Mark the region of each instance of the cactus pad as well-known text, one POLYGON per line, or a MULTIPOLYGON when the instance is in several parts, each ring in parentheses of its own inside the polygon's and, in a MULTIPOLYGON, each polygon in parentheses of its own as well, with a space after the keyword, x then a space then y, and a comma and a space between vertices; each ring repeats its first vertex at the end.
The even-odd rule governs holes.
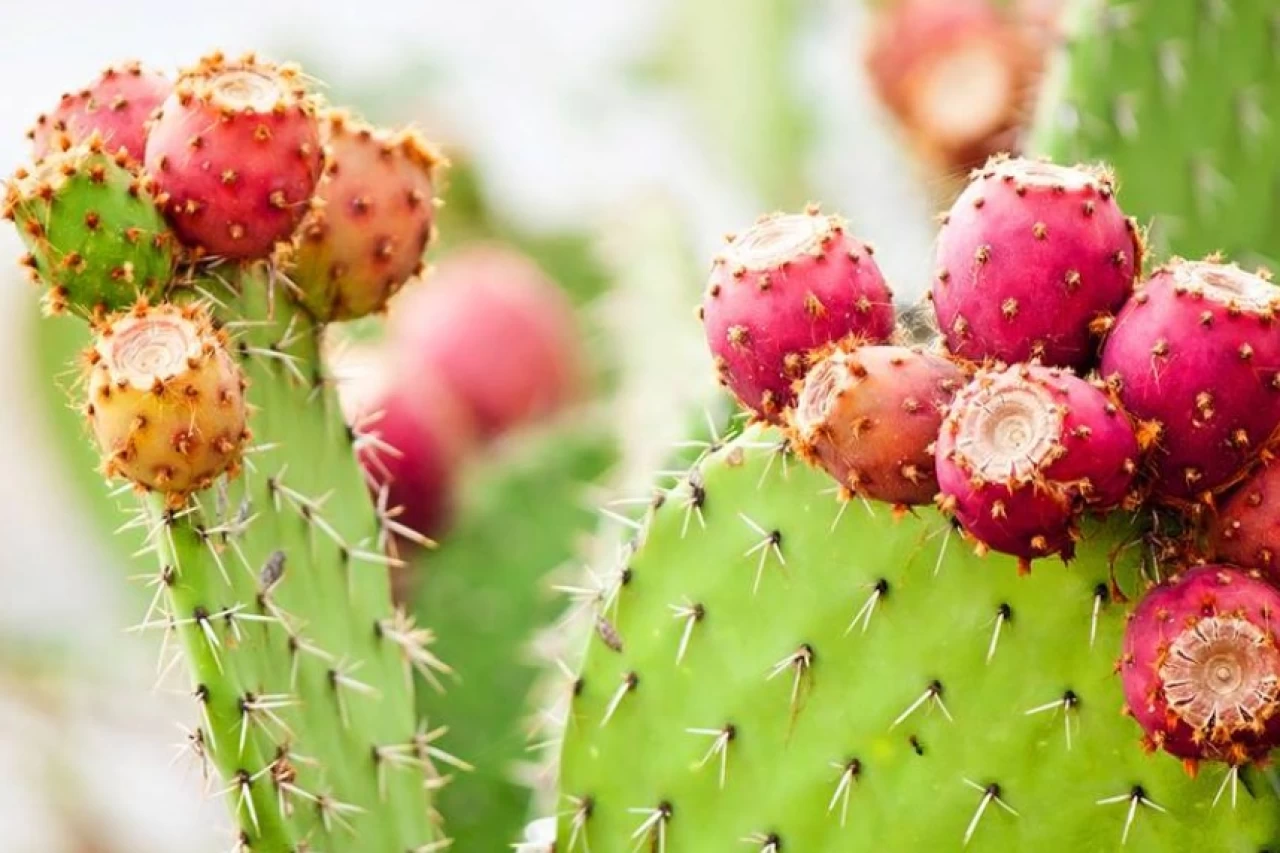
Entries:
POLYGON ((1170 756, 1143 752, 1139 726, 1120 714, 1124 699, 1115 666, 1132 600, 1149 583, 1141 556, 1140 527, 1123 518, 1088 531, 1069 567, 1044 563, 1022 578, 1009 557, 976 558, 940 516, 930 510, 894 518, 886 504, 837 503, 827 477, 781 458, 777 433, 754 430, 709 456, 653 510, 635 547, 600 604, 600 623, 571 702, 561 760, 563 805, 557 849, 689 851, 738 849, 779 850, 1121 850, 1207 849, 1256 853, 1280 842, 1280 813, 1267 771, 1205 767, 1194 779, 1170 756))

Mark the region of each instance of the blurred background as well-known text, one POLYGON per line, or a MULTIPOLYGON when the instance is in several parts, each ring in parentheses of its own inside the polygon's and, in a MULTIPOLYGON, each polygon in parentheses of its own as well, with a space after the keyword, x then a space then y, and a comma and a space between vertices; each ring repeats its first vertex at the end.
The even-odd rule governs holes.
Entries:
MULTIPOLYGON (((63 93, 86 85, 106 63, 132 58, 169 71, 214 48, 299 61, 329 96, 378 123, 419 125, 454 162, 443 183, 444 208, 425 286, 406 290, 387 322, 361 322, 332 337, 331 362, 357 396, 398 385, 420 401, 412 429, 424 456, 404 482, 413 524, 441 540, 440 549, 414 558, 398 580, 399 595, 438 634, 438 651, 465 676, 430 716, 452 726, 453 748, 477 766, 442 802, 459 850, 499 850, 540 806, 528 791, 549 773, 524 746, 539 724, 520 718, 541 666, 564 652, 564 631, 546 631, 564 613, 551 591, 560 567, 588 562, 602 517, 592 509, 624 495, 641 495, 678 444, 725 413, 693 314, 709 260, 725 232, 748 225, 760 212, 820 202, 871 243, 902 304, 917 302, 929 282, 933 220, 968 169, 991 152, 1015 147, 1052 33, 1057 3, 984 0, 469 0, 373 0, 341 4, 327 0, 222 0, 218 5, 52 0, 0 8, 0 166, 7 175, 30 155, 24 130, 63 93), (473 422, 450 416, 478 352, 521 404, 473 422), (410 372, 383 339, 398 316, 423 353, 410 372), (413 329, 420 316, 446 317, 431 329, 413 329)), ((0 430, 5 466, 0 495, 0 836, 8 853, 223 850, 232 845, 223 805, 182 746, 193 709, 180 676, 157 665, 159 638, 125 630, 145 611, 148 590, 128 582, 135 539, 111 534, 121 521, 69 405, 73 357, 84 330, 65 319, 39 323, 38 293, 14 267, 0 274, 0 356, 9 367, 0 430)), ((22 251, 11 227, 0 228, 0 271, 22 251)))

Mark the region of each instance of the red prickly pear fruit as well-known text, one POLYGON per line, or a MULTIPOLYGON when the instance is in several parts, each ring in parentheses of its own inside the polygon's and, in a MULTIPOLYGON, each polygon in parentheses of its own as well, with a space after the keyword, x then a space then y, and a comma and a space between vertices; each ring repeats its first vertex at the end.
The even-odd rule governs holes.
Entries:
POLYGON ((937 474, 940 486, 939 504, 959 520, 967 532, 985 546, 1020 558, 1024 570, 1031 559, 1057 553, 1070 558, 1077 515, 1087 510, 1106 511, 1124 503, 1134 482, 1139 454, 1138 440, 1126 415, 1104 392, 1066 370, 1031 364, 980 372, 955 398, 942 425, 936 447, 937 474))
POLYGON ((27 135, 33 143, 35 159, 39 160, 49 154, 89 140, 95 133, 99 135, 107 152, 114 154, 123 149, 132 162, 142 163, 147 137, 147 122, 158 107, 171 93, 173 85, 163 74, 145 68, 135 61, 107 67, 93 83, 77 92, 64 94, 52 113, 40 115, 27 135))
POLYGON ((847 233, 842 218, 822 215, 813 207, 804 213, 766 215, 741 234, 730 239, 723 253, 715 259, 700 311, 707 339, 720 379, 746 407, 765 420, 781 424, 783 411, 795 403, 795 381, 804 377, 810 353, 846 339, 869 343, 887 342, 894 330, 893 296, 872 256, 873 250, 847 233))
POLYGON ((977 173, 946 216, 937 241, 937 270, 931 293, 939 324, 950 350, 959 357, 978 362, 990 359, 1010 364, 1038 358, 1045 365, 1085 369, 1095 360, 1097 336, 1130 295, 1145 251, 1135 224, 1117 207, 1111 178, 1099 170, 996 157, 977 173))
POLYGON ((1262 277, 1216 261, 1193 262, 1176 259, 1150 276, 1120 312, 1102 350, 1101 373, 1116 389, 1124 406, 1134 417, 1156 428, 1156 452, 1152 454, 1152 496, 1174 503, 1197 500, 1226 489, 1243 474, 1252 455, 1266 443, 1280 423, 1280 338, 1273 322, 1280 305, 1280 290, 1262 277))
POLYGON ((88 370, 86 416, 103 456, 103 469, 108 476, 130 480, 141 489, 164 493, 170 506, 181 506, 190 494, 208 487, 219 474, 236 474, 249 433, 246 426, 245 379, 226 347, 226 332, 214 329, 207 313, 197 305, 179 306, 167 304, 152 307, 141 301, 129 312, 109 317, 100 325, 96 341, 84 354, 88 370))
POLYGON ((894 0, 878 8, 864 52, 865 66, 877 97, 894 115, 921 156, 943 170, 964 170, 981 164, 990 155, 1011 149, 1039 66, 1036 44, 991 0, 894 0))
POLYGON ((1268 464, 1253 473, 1229 495, 1209 521, 1209 537, 1211 556, 1220 561, 1265 572, 1271 580, 1280 581, 1280 465, 1268 464))
POLYGON ((323 156, 314 101, 306 92, 298 69, 259 61, 250 55, 233 62, 215 53, 179 77, 174 93, 161 105, 146 142, 145 167, 168 197, 165 212, 180 241, 200 253, 235 259, 268 257, 277 243, 288 239, 309 208, 322 170, 323 156))
POLYGON ((1144 732, 1146 745, 1190 762, 1213 760, 1236 766, 1264 759, 1280 742, 1280 651, 1276 646, 1276 632, 1280 625, 1280 592, 1256 572, 1223 565, 1197 567, 1145 593, 1128 622, 1119 666, 1127 708, 1144 732))
POLYGON ((333 368, 345 417, 356 435, 357 457, 375 500, 384 500, 393 511, 393 521, 407 529, 406 542, 419 537, 437 537, 446 532, 454 513, 458 475, 472 445, 473 427, 463 406, 442 382, 428 373, 409 376, 395 371, 393 363, 379 351, 368 349, 345 352, 333 368), (378 497, 385 488, 386 498, 378 497))
POLYGON ((423 271, 423 255, 432 237, 435 214, 435 172, 444 161, 416 132, 377 129, 334 110, 321 116, 322 135, 329 155, 326 173, 316 190, 317 205, 306 217, 295 236, 293 279, 311 313, 322 321, 350 320, 383 310, 388 300, 407 282, 423 271))
POLYGON ((481 434, 487 439, 552 414, 576 398, 582 383, 583 362, 573 309, 566 295, 528 257, 505 247, 481 245, 455 252, 437 266, 427 280, 403 290, 390 311, 391 339, 394 355, 409 376, 434 373, 468 409, 481 434))
POLYGON ((815 361, 804 380, 791 418, 790 442, 807 460, 822 467, 842 485, 859 496, 900 505, 928 504, 938 492, 933 446, 948 404, 966 379, 958 366, 935 354, 899 346, 869 345, 858 347, 837 346, 815 361))

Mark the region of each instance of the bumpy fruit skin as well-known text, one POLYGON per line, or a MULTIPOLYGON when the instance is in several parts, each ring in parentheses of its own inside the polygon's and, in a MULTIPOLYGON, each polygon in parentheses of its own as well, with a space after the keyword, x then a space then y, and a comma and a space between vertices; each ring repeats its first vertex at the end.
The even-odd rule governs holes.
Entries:
POLYGON ((146 123, 156 109, 171 93, 173 84, 161 73, 145 68, 135 61, 108 67, 88 86, 77 92, 64 94, 55 110, 38 117, 34 126, 28 133, 37 160, 68 146, 84 142, 96 133, 102 139, 105 149, 113 154, 123 150, 132 164, 140 163, 144 155, 147 134, 146 123))
POLYGON ((1117 206, 1112 179, 1100 170, 1064 167, 1022 159, 994 157, 977 173, 946 216, 937 241, 937 269, 931 292, 939 325, 952 353, 978 363, 987 359, 1013 363, 1038 358, 1044 365, 1085 368, 1095 360, 1097 335, 1130 295, 1141 268, 1143 249, 1137 227, 1117 206))
POLYGON ((1274 581, 1280 581, 1280 479, 1280 465, 1272 463, 1260 468, 1243 481, 1221 504, 1209 520, 1209 539, 1211 556, 1218 561, 1263 571, 1274 581))
POLYGON ((404 290, 391 311, 392 348, 406 378, 432 373, 465 405, 482 436, 490 438, 552 414, 576 398, 583 383, 583 361, 573 309, 563 291, 542 272, 533 261, 516 251, 494 245, 472 247, 446 257, 427 280, 404 290))
POLYGON ((141 297, 154 298, 168 285, 174 264, 175 242, 163 219, 151 180, 131 173, 124 153, 107 154, 97 136, 85 143, 47 155, 29 171, 21 169, 8 184, 2 213, 14 221, 30 253, 23 260, 34 278, 47 284, 46 306, 54 312, 70 306, 85 312, 122 309, 141 297))
POLYGON ((933 446, 948 404, 966 379, 960 368, 940 355, 900 346, 868 345, 859 347, 837 346, 816 361, 804 380, 791 417, 790 442, 807 460, 822 467, 841 484, 859 496, 901 505, 929 504, 938 491, 933 446))
POLYGON ((1144 731, 1148 745, 1189 761, 1208 759, 1239 765, 1265 758, 1280 741, 1280 661, 1275 635, 1280 617, 1280 592, 1257 572, 1216 564, 1196 568, 1146 593, 1127 624, 1120 666, 1127 708, 1144 731))
POLYGON ((1126 409, 1137 418, 1159 425, 1159 438, 1151 462, 1154 497, 1175 502, 1196 500, 1226 488, 1240 476, 1252 455, 1266 443, 1280 422, 1280 338, 1274 320, 1280 304, 1280 290, 1263 278, 1222 263, 1174 260, 1151 276, 1120 312, 1104 346, 1101 367, 1102 375, 1114 385, 1126 409))
POLYGON ((1076 518, 1085 510, 1107 511, 1121 504, 1128 497, 1137 470, 1140 448, 1130 420, 1107 394, 1068 371, 1031 364, 980 373, 954 399, 938 437, 936 455, 941 505, 959 520, 967 532, 987 547, 1018 557, 1024 562, 1054 553, 1071 556, 1076 518))
POLYGON ((872 256, 872 249, 849 235, 839 216, 825 216, 812 209, 801 214, 776 214, 764 217, 732 240, 715 260, 700 310, 706 335, 720 379, 746 407, 765 420, 780 423, 784 409, 795 403, 794 381, 804 376, 811 352, 845 339, 877 344, 888 340, 894 329, 892 294, 872 256))
POLYGON ((878 7, 865 51, 865 65, 877 95, 903 126, 917 150, 941 169, 966 169, 979 165, 990 155, 1011 149, 1038 64, 1035 46, 991 0, 893 0, 878 7))
POLYGON ((314 316, 323 321, 355 319, 379 311, 404 284, 423 271, 422 257, 433 235, 436 170, 444 161, 416 132, 379 130, 333 110, 321 115, 322 136, 329 153, 325 176, 316 190, 317 204, 301 225, 295 239, 293 281, 301 290, 302 300, 314 316))
POLYGON ((165 212, 182 242, 200 253, 236 259, 260 258, 269 255, 277 242, 287 240, 307 211, 322 170, 323 156, 314 101, 307 93, 296 68, 265 63, 248 56, 232 63, 216 53, 180 75, 173 94, 162 104, 147 140, 145 167, 169 197, 165 212))
POLYGON ((171 506, 180 506, 191 493, 208 487, 219 474, 236 474, 249 433, 244 393, 246 383, 240 369, 226 349, 225 332, 214 330, 206 312, 198 306, 180 307, 168 304, 151 307, 141 302, 133 311, 108 318, 100 327, 98 337, 85 356, 89 365, 87 418, 103 456, 104 473, 129 480, 142 489, 163 492, 171 506))
POLYGON ((387 506, 400 508, 395 519, 424 536, 437 537, 446 531, 454 511, 458 474, 474 443, 474 427, 463 404, 454 397, 447 386, 431 373, 406 375, 385 351, 357 348, 344 353, 333 369, 338 381, 339 398, 347 420, 358 434, 357 456, 375 501, 384 487, 387 491, 387 506))

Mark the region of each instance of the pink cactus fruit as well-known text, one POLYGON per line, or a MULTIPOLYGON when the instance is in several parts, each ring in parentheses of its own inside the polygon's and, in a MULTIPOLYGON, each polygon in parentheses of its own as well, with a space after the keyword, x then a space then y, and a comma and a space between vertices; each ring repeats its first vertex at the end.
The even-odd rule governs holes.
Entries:
POLYGON ((321 131, 329 156, 325 175, 315 192, 318 203, 305 219, 295 236, 294 268, 291 274, 312 314, 324 321, 353 319, 380 311, 403 285, 423 270, 423 255, 432 236, 435 213, 435 174, 443 159, 416 133, 408 130, 392 131, 372 127, 336 111, 326 111, 321 117, 321 131))
POLYGON ((1111 176, 1097 169, 1053 165, 1029 160, 994 157, 977 173, 946 215, 937 242, 937 270, 931 292, 939 325, 953 354, 977 362, 992 360, 1013 363, 1037 358, 1045 365, 1086 369, 1094 360, 1098 335, 1130 295, 1140 269, 1144 249, 1135 224, 1117 207, 1111 176))
POLYGON ((1209 520, 1209 537, 1211 555, 1214 559, 1239 566, 1261 570, 1273 581, 1280 580, 1280 465, 1272 463, 1261 467, 1240 484, 1222 503, 1209 520))
POLYGON ((199 253, 243 260, 268 256, 277 243, 288 239, 309 208, 324 162, 315 105, 296 68, 263 62, 249 55, 233 62, 216 53, 180 75, 174 93, 162 104, 148 136, 144 166, 168 197, 165 214, 182 242, 199 253))
POLYGON ((715 259, 700 312, 719 378, 746 407, 765 420, 781 424, 783 410, 795 403, 794 382, 804 376, 811 353, 841 340, 875 343, 887 342, 895 327, 892 294, 872 256, 872 248, 849 235, 841 217, 822 215, 813 207, 802 214, 776 214, 763 217, 743 233, 730 239, 723 253, 715 259))
POLYGON ((344 414, 356 437, 357 456, 374 499, 384 502, 392 517, 392 526, 406 542, 439 536, 447 530, 455 508, 457 478, 473 444, 473 427, 464 407, 439 380, 427 373, 411 376, 400 374, 383 351, 373 348, 353 348, 330 360, 344 414))
POLYGON ((936 456, 941 508, 955 515, 968 533, 986 547, 1018 557, 1023 571, 1032 559, 1053 554, 1071 557, 1077 517, 1086 510, 1107 511, 1127 501, 1137 469, 1140 446, 1128 418, 1105 392, 1064 369, 1027 364, 982 372, 956 395, 937 439, 936 456))
POLYGON ((1039 63, 1035 43, 991 0, 890 0, 877 6, 865 53, 865 64, 876 94, 897 119, 920 154, 942 170, 965 170, 979 165, 990 155, 1011 149, 1039 63))
POLYGON ((107 152, 114 154, 123 149, 132 161, 140 163, 144 155, 147 135, 146 123, 157 108, 171 93, 173 85, 163 74, 145 68, 135 61, 107 67, 89 86, 77 92, 64 94, 56 108, 50 113, 39 116, 27 135, 33 144, 35 160, 39 160, 49 154, 89 140, 95 132, 99 135, 107 152))
POLYGON ((584 383, 584 362, 573 308, 564 292, 529 258, 512 249, 495 245, 477 245, 448 255, 425 281, 405 289, 393 303, 390 318, 393 353, 409 377, 427 373, 437 376, 467 408, 482 435, 489 438, 547 417, 573 401, 584 383))
POLYGON ((1276 631, 1280 617, 1280 592, 1255 571, 1217 564, 1198 567, 1145 593, 1126 626, 1123 654, 1119 663, 1127 709, 1143 729, 1146 745, 1183 759, 1192 771, 1199 760, 1221 761, 1236 766, 1265 759, 1280 742, 1280 651, 1276 646, 1276 631))
POLYGON ((869 345, 859 347, 837 346, 818 359, 805 378, 791 419, 791 443, 806 459, 824 468, 830 475, 856 495, 900 505, 928 504, 938 492, 933 446, 947 405, 964 382, 962 370, 945 358, 921 350, 895 346, 869 345))
POLYGON ((1241 476, 1250 458, 1266 443, 1280 422, 1280 337, 1274 325, 1280 302, 1280 290, 1262 277, 1216 261, 1193 262, 1176 259, 1153 274, 1120 312, 1104 346, 1101 369, 1129 412, 1158 430, 1157 448, 1151 461, 1154 497, 1163 501, 1182 502, 1201 500, 1228 487, 1241 476))

